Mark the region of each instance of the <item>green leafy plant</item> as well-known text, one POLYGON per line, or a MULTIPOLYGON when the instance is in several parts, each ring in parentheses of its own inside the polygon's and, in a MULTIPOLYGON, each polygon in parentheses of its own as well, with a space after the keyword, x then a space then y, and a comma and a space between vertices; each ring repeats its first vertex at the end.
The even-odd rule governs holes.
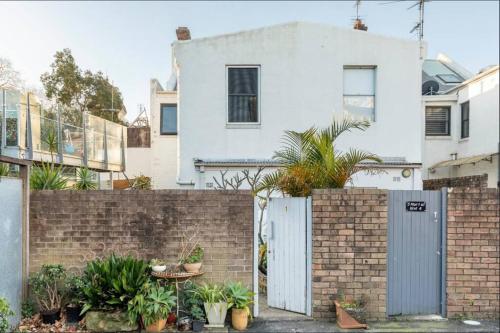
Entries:
POLYGON ((227 296, 228 308, 235 307, 233 308, 247 310, 248 314, 250 314, 249 305, 253 303, 253 299, 254 293, 252 292, 241 283, 243 282, 232 282, 227 284, 225 292, 227 296))
POLYGON ((58 146, 59 144, 58 139, 57 132, 55 128, 54 121, 49 120, 45 120, 42 125, 41 134, 41 139, 42 143, 46 148, 49 152, 51 156, 51 162, 54 163, 54 154, 58 152, 58 146))
POLYGON ((183 263, 187 263, 189 264, 194 263, 198 263, 202 261, 204 256, 204 251, 202 247, 198 246, 196 246, 191 252, 183 261, 183 263))
POLYGON ((161 319, 166 319, 170 311, 176 304, 176 299, 173 289, 161 286, 157 283, 153 283, 147 282, 138 294, 128 302, 128 315, 130 323, 136 323, 140 315, 145 326, 150 325, 161 319))
POLYGON ((190 313, 192 319, 200 321, 205 321, 205 315, 200 305, 195 305, 191 308, 190 313))
POLYGON ((282 165, 280 169, 263 177, 261 182, 256 186, 255 193, 264 190, 277 189, 292 196, 309 196, 313 188, 343 188, 351 179, 354 174, 360 171, 364 171, 376 173, 377 169, 367 164, 363 165, 359 163, 364 162, 378 163, 382 161, 374 154, 352 149, 346 152, 341 152, 335 149, 335 142, 342 134, 356 130, 365 131, 370 125, 368 121, 346 118, 341 121, 334 121, 330 127, 322 129, 312 127, 303 132, 286 131, 283 140, 283 147, 276 151, 273 158, 282 165))
POLYGON ((97 184, 93 179, 93 175, 91 171, 87 168, 78 168, 76 172, 77 179, 75 185, 74 183, 74 188, 78 190, 96 190, 97 188, 97 184))
POLYGON ((43 265, 39 271, 30 277, 29 282, 32 291, 37 301, 40 311, 45 312, 56 310, 61 308, 63 295, 64 295, 64 282, 66 278, 66 270, 62 265, 58 264, 56 265, 43 265))
POLYGON ((132 189, 137 189, 150 190, 152 187, 151 178, 143 175, 139 175, 141 176, 136 177, 133 182, 131 186, 132 189))
POLYGON ((0 163, 0 177, 5 177, 9 175, 9 165, 6 163, 0 163))
POLYGON ((77 275, 71 275, 67 277, 65 283, 65 287, 67 299, 69 305, 76 306, 82 304, 84 299, 84 295, 83 291, 85 286, 85 281, 81 276, 77 275))
POLYGON ((150 261, 150 266, 161 266, 166 265, 166 262, 164 260, 155 258, 150 261))
POLYGON ((14 315, 14 313, 10 308, 9 304, 5 298, 0 297, 0 333, 8 332, 10 327, 8 319, 9 317, 14 315))
POLYGON ((259 246, 259 266, 258 266, 261 272, 262 271, 265 275, 267 272, 267 243, 264 243, 259 246))
POLYGON ((31 189, 36 190, 61 190, 66 188, 68 179, 63 176, 63 171, 62 166, 56 167, 53 165, 43 162, 40 165, 32 167, 30 179, 30 185, 31 189))
POLYGON ((219 284, 213 283, 204 283, 201 285, 197 286, 197 288, 193 291, 196 296, 204 303, 208 303, 212 304, 222 302, 227 302, 226 295, 224 286, 219 284))
POLYGON ((130 256, 122 257, 113 254, 104 260, 97 259, 88 263, 83 273, 84 287, 83 286, 84 302, 84 306, 82 310, 82 314, 90 309, 127 310, 128 302, 132 299, 139 293, 148 279, 148 265, 145 261, 136 259, 130 256))
POLYGON ((31 318, 35 313, 35 307, 33 301, 30 299, 25 300, 27 301, 22 302, 21 309, 21 314, 22 318, 31 318))
POLYGON ((198 286, 191 281, 187 281, 184 285, 182 295, 182 305, 185 312, 190 313, 192 318, 196 320, 204 320, 205 318, 204 313, 202 309, 203 305, 203 301, 197 291, 198 286))

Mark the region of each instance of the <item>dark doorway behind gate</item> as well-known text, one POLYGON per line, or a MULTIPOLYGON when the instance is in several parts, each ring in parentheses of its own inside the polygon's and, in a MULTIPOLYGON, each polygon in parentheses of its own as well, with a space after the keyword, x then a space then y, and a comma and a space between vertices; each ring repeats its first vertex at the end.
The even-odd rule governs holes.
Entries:
POLYGON ((389 191, 388 221, 388 246, 387 311, 388 316, 399 315, 417 315, 444 314, 443 277, 444 246, 443 227, 446 223, 445 202, 446 198, 441 191, 389 191))

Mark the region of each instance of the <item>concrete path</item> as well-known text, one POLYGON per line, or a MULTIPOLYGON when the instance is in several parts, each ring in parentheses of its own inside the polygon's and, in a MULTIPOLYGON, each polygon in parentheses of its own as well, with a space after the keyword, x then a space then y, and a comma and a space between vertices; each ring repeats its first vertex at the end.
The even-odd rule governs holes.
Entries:
MULTIPOLYGON (((500 332, 500 325, 498 321, 481 321, 481 326, 473 326, 467 325, 459 321, 451 320, 429 321, 390 321, 369 323, 369 330, 342 330, 334 322, 318 321, 289 320, 277 321, 265 321, 257 319, 251 323, 251 325, 246 332, 279 333, 284 332, 379 332, 500 332)), ((238 332, 231 329, 228 330, 231 332, 238 332)))

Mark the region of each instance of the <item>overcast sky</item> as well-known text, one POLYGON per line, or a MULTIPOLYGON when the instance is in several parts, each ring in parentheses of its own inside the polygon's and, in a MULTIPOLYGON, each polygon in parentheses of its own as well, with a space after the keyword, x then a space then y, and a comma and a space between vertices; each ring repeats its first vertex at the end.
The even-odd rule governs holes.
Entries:
MULTIPOLYGON (((327 23, 338 26, 349 27, 355 14, 354 1, 322 2, 207 2, 0 2, 0 56, 10 59, 28 85, 40 86, 39 75, 48 69, 55 51, 70 47, 80 68, 104 71, 122 91, 130 120, 137 116, 137 104, 144 104, 149 112, 149 78, 157 78, 164 84, 170 73, 170 44, 175 38, 176 26, 189 26, 193 38, 209 36, 291 21, 303 21, 327 23)), ((438 52, 443 52, 473 72, 491 64, 498 64, 499 52, 499 1, 437 1, 426 2, 425 25, 425 39, 428 43, 428 57, 435 57, 438 52)), ((417 8, 407 10, 415 1, 383 1, 362 1, 361 14, 371 32, 392 36, 417 39, 409 32, 418 18, 417 8)))

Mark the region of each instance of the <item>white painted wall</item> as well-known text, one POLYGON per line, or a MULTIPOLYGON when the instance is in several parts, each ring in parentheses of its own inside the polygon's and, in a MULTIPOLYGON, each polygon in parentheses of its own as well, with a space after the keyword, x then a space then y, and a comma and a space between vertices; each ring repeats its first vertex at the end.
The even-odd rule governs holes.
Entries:
POLYGON ((439 162, 452 159, 451 154, 457 153, 457 158, 471 157, 478 155, 498 152, 499 136, 499 69, 474 81, 448 95, 424 96, 424 103, 421 114, 425 116, 425 106, 440 105, 447 105, 451 107, 451 113, 450 136, 444 137, 425 137, 424 147, 423 174, 424 179, 430 179, 488 174, 488 187, 496 187, 498 179, 498 156, 494 158, 492 162, 483 161, 474 165, 466 165, 458 167, 437 168, 434 173, 429 172, 428 168, 439 162), (470 117, 469 138, 461 139, 461 111, 460 104, 470 100, 470 117))
MULTIPOLYGON (((419 57, 419 44, 415 41, 395 39, 355 30, 342 29, 320 24, 300 23, 291 23, 249 31, 189 41, 174 42, 173 46, 178 78, 179 167, 177 171, 181 181, 197 181, 197 175, 193 162, 193 158, 232 159, 240 158, 269 159, 280 145, 280 138, 285 130, 303 130, 311 126, 325 127, 331 123, 334 114, 343 112, 343 67, 347 65, 367 65, 376 66, 376 120, 365 133, 356 132, 348 134, 338 142, 337 149, 359 148, 387 157, 405 157, 408 162, 421 163, 422 124, 421 111, 421 61, 419 57), (261 84, 260 105, 261 124, 242 128, 226 125, 226 65, 244 65, 260 65, 261 84)), ((366 183, 360 180, 360 186, 375 186, 381 188, 400 188, 391 181, 381 177, 366 183)))
MULTIPOLYGON (((147 148, 143 147, 139 148, 135 147, 128 147, 126 150, 126 168, 125 173, 129 179, 142 175, 150 177, 152 173, 151 164, 152 153, 151 148, 147 148)), ((124 179, 124 176, 119 176, 118 179, 124 179)))

